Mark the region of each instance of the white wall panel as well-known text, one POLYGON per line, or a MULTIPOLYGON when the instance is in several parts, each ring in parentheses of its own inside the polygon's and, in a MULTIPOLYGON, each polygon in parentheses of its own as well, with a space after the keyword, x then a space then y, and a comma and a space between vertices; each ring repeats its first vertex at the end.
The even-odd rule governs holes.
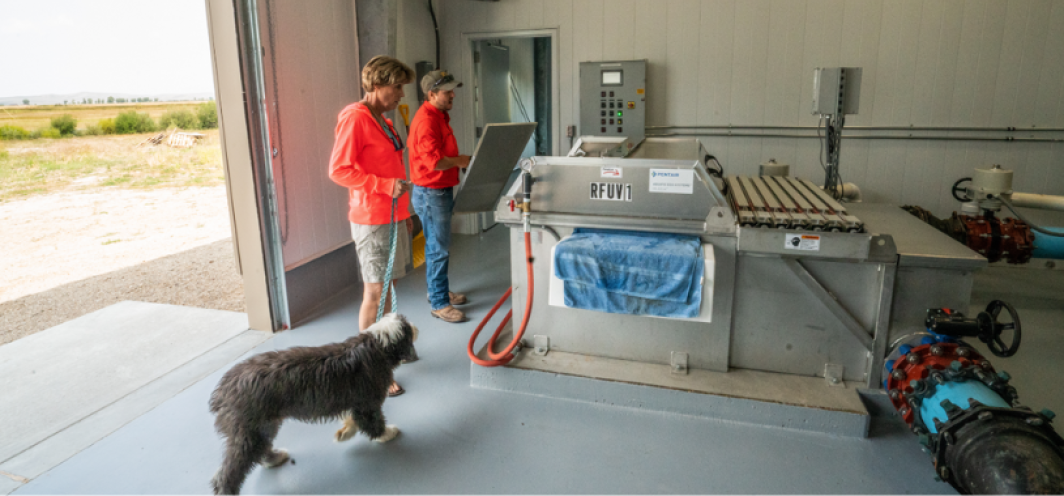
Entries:
MULTIPOLYGON (((730 0, 706 0, 701 3, 699 47, 699 79, 697 83, 700 92, 698 122, 685 124, 718 125, 730 124, 731 106, 732 68, 735 23, 734 21, 735 3, 730 0)), ((645 23, 642 15, 636 20, 645 32, 661 31, 649 18, 645 23)), ((653 115, 654 119, 648 118, 648 124, 663 125, 670 124, 659 118, 655 108, 648 106, 648 116, 653 115)), ((648 77, 648 93, 656 90, 656 81, 648 77)), ((659 62, 652 57, 653 53, 648 51, 641 58, 649 58, 651 66, 659 62)), ((652 2, 644 1, 647 5, 652 2)), ((724 159, 723 153, 719 158, 724 159)))
MULTIPOLYGON (((1040 74, 1036 93, 1027 97, 1033 97, 1037 103, 1033 111, 1032 125, 1044 127, 1059 125, 1064 121, 1064 107, 1062 103, 1064 96, 1064 64, 1050 62, 1064 60, 1064 28, 1064 2, 1053 1, 1050 16, 1050 28, 1044 42, 1045 47, 1040 64, 1040 74)), ((1035 39, 1033 43, 1039 42, 1035 39)))
MULTIPOLYGON (((637 0, 636 8, 635 45, 634 59, 647 59, 646 124, 650 126, 666 124, 667 98, 667 86, 665 61, 667 57, 667 29, 661 28, 667 25, 667 5, 659 0, 637 0)), ((574 83, 573 91, 578 94, 578 85, 574 83)), ((574 110, 578 104, 578 100, 573 100, 574 110)), ((581 21, 579 25, 583 24, 581 19, 575 17, 574 21, 581 21)))
POLYGON ((605 5, 603 39, 610 42, 603 44, 603 60, 630 60, 634 58, 636 41, 635 36, 635 19, 636 15, 635 0, 611 0, 605 5))
MULTIPOLYGON (((1020 122, 1026 120, 1022 125, 1029 125, 1031 120, 1036 113, 1037 99, 1043 66, 1048 67, 1042 62, 1047 48, 1046 43, 1049 32, 1053 2, 1052 0, 1031 0, 1029 9, 1027 26, 1024 30, 1024 40, 1021 54, 1022 60, 1017 76, 1018 88, 1016 98, 1016 103, 1012 122, 1020 122)), ((1062 47, 1064 47, 1064 40, 1060 40, 1062 47)))
POLYGON ((540 2, 522 2, 516 5, 516 27, 519 29, 539 28, 543 26, 543 22, 544 16, 543 7, 540 2))
POLYGON ((916 56, 913 79, 913 97, 910 115, 906 122, 931 122, 933 118, 935 80, 941 70, 941 30, 944 14, 945 2, 933 2, 923 5, 923 11, 919 21, 919 37, 916 46, 916 56))
POLYGON ((1000 63, 1008 3, 996 0, 992 0, 986 3, 983 26, 977 42, 979 49, 979 54, 975 79, 975 93, 972 100, 974 104, 970 125, 981 126, 992 126, 991 118, 994 105, 993 98, 996 93, 997 77, 996 71, 1000 63))
POLYGON ((700 60, 698 56, 700 19, 701 10, 699 0, 669 0, 661 6, 667 9, 666 23, 673 28, 667 30, 666 45, 666 61, 664 69, 666 73, 666 121, 678 124, 691 124, 696 122, 699 96, 700 92, 698 82, 700 60))
POLYGON ((1056 142, 1053 146, 1053 157, 1049 162, 1049 166, 1050 170, 1047 176, 1046 183, 1046 190, 1041 193, 1045 194, 1064 194, 1064 175, 1060 171, 1061 164, 1064 164, 1064 144, 1056 142))
MULTIPOLYGON (((1064 2, 1053 0, 502 0, 495 2, 440 2, 444 65, 460 63, 465 47, 460 46, 462 33, 548 28, 558 28, 560 131, 579 120, 579 61, 646 58, 648 62, 647 125, 817 125, 811 110, 813 67, 842 65, 864 67, 860 113, 847 118, 848 126, 1015 126, 1064 127, 1064 2)), ((953 182, 976 167, 998 162, 1017 171, 1016 186, 1033 192, 1064 194, 1064 144, 895 140, 843 140, 841 156, 843 180, 858 182, 869 201, 918 203, 942 215, 957 207, 947 193, 953 182)), ((704 145, 724 163, 730 173, 755 173, 759 163, 770 158, 791 163, 795 173, 818 182, 823 178, 815 139, 703 138, 704 145)), ((407 36, 428 36, 428 31, 404 20, 407 36)), ((471 143, 471 116, 456 134, 471 143)), ((455 117, 472 111, 455 108, 455 117)))
POLYGON ((971 124, 972 111, 976 105, 975 96, 975 85, 978 75, 978 61, 981 50, 978 41, 982 34, 986 5, 986 0, 965 0, 962 5, 963 13, 957 62, 953 84, 954 88, 952 102, 950 122, 950 126, 962 126, 971 124))
POLYGON ((931 100, 932 113, 929 124, 936 126, 949 126, 958 65, 957 59, 960 49, 961 30, 964 17, 964 0, 945 0, 941 2, 942 10, 938 54, 931 100))
POLYGON ((1029 13, 1031 4, 1030 0, 1009 0, 1006 4, 1005 26, 1002 35, 1001 50, 996 75, 995 93, 992 99, 992 108, 990 125, 999 126, 1007 126, 1013 124, 1013 114, 1016 108, 1017 94, 1021 76, 1020 70, 1024 56, 1024 38, 1029 19, 1029 13))
POLYGON ((920 0, 897 0, 897 2, 887 2, 899 11, 901 24, 898 31, 894 33, 884 33, 884 37, 893 37, 896 44, 896 65, 893 77, 894 97, 888 125, 903 126, 913 122, 912 108, 921 103, 916 94, 917 89, 915 85, 916 68, 922 15, 924 8, 934 2, 924 2, 920 0))

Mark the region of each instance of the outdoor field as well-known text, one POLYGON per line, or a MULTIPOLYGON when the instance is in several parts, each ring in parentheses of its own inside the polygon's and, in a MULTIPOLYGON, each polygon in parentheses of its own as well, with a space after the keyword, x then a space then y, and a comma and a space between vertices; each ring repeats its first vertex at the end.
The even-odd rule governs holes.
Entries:
POLYGON ((197 120, 186 122, 197 128, 217 121, 212 106, 197 102, 72 106, 0 107, 0 129, 27 128, 42 136, 41 128, 57 129, 50 120, 68 113, 76 120, 77 127, 56 138, 27 136, 22 139, 0 139, 0 235, 6 242, 0 262, 0 346, 125 299, 244 312, 242 282, 234 260, 218 128, 189 130, 204 136, 186 149, 145 142, 148 138, 177 129, 172 123, 160 124, 162 114, 182 112, 197 120), (86 135, 85 126, 98 125, 100 120, 114 120, 120 113, 137 112, 137 122, 154 130, 142 133, 86 135))
POLYGON ((51 119, 67 114, 72 115, 77 121, 77 128, 82 131, 89 125, 97 125, 101 119, 113 119, 120 113, 132 111, 147 114, 157 121, 166 111, 186 110, 194 113, 203 102, 197 102, 156 102, 109 104, 0 106, 0 126, 9 125, 21 127, 27 130, 37 130, 51 125, 51 119))
MULTIPOLYGON (((41 194, 92 189, 209 186, 221 185, 224 180, 217 129, 194 130, 205 136, 190 148, 171 148, 165 144, 153 145, 144 141, 165 129, 145 133, 84 136, 70 135, 59 138, 14 139, 0 140, 0 202, 7 202, 41 194)), ((34 129, 32 122, 43 122, 38 127, 50 126, 50 119, 68 113, 77 120, 77 128, 133 110, 141 114, 152 115, 156 123, 163 113, 184 110, 193 115, 205 102, 153 103, 118 105, 97 105, 22 107, 0 107, 0 126, 13 125, 34 129)))

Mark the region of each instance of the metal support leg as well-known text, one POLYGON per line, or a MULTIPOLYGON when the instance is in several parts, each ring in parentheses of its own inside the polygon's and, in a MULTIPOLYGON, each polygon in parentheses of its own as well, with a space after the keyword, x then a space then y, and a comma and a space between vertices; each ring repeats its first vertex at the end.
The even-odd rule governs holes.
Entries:
POLYGON ((884 263, 879 266, 879 279, 880 283, 878 303, 874 332, 873 345, 867 373, 868 381, 867 386, 872 389, 877 389, 882 378, 883 365, 889 341, 889 331, 895 280, 897 265, 884 263))

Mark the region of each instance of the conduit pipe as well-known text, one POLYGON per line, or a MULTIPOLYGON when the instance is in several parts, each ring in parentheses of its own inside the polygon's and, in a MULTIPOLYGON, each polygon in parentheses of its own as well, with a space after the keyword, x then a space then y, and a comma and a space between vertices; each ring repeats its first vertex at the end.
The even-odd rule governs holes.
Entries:
POLYGON ((1064 212, 1064 196, 1047 195, 1027 193, 1014 193, 1011 194, 1011 201, 1013 206, 1018 207, 1031 208, 1045 210, 1050 210, 1064 212))
MULTIPOLYGON (((1043 143, 1064 143, 1064 138, 1046 138, 1004 137, 956 136, 899 136, 851 135, 843 134, 843 138, 850 139, 885 140, 921 140, 944 141, 987 141, 1010 142, 1043 143)), ((675 133, 662 133, 646 134, 647 137, 729 137, 752 138, 803 138, 822 139, 815 135, 772 133, 675 133)))
MULTIPOLYGON (((847 129, 897 131, 929 131, 944 132, 965 131, 988 132, 1064 132, 1064 128, 1021 128, 1008 126, 1004 127, 947 127, 925 126, 847 126, 847 129)), ((661 129, 731 129, 754 130, 762 129, 783 130, 804 130, 815 131, 817 126, 788 126, 758 125, 693 125, 689 126, 679 125, 667 125, 663 126, 645 126, 646 130, 661 129)))

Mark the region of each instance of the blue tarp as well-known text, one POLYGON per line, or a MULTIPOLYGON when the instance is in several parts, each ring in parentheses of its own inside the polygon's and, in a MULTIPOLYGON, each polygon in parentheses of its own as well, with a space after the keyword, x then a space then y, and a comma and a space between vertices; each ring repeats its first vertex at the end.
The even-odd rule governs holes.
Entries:
POLYGON ((699 314, 701 297, 701 279, 705 268, 699 237, 673 234, 578 228, 555 248, 555 276, 564 281, 565 304, 571 307, 615 313, 669 317, 692 318, 699 314))

